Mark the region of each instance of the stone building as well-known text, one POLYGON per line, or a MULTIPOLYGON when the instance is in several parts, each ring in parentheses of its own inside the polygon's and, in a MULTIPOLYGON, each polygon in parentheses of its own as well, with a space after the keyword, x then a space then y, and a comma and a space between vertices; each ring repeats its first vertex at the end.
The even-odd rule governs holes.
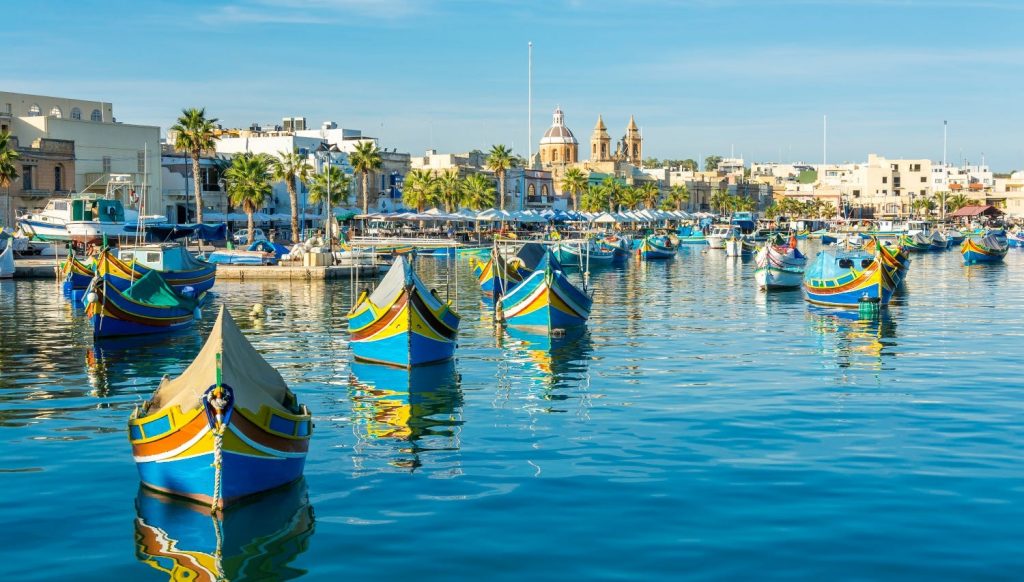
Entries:
POLYGON ((40 210, 45 207, 50 198, 66 196, 75 188, 75 143, 70 140, 43 138, 37 138, 30 144, 22 146, 16 136, 12 136, 11 145, 20 155, 16 163, 19 177, 10 184, 10 206, 13 213, 20 214, 40 210))
POLYGON ((571 130, 564 123, 564 115, 560 107, 554 111, 552 124, 541 139, 539 149, 540 161, 543 166, 563 166, 578 163, 578 142, 571 130))

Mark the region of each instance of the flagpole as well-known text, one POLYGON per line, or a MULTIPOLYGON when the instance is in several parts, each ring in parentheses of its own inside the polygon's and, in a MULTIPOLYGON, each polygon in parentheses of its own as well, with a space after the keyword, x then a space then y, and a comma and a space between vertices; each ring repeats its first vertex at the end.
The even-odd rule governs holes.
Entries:
POLYGON ((528 46, 528 154, 527 165, 532 164, 532 78, 532 41, 528 41, 528 46))

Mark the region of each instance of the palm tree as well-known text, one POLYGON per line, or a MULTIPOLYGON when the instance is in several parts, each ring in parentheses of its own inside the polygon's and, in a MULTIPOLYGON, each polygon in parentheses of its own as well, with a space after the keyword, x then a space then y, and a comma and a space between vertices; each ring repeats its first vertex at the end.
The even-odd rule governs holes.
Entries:
POLYGON ((463 182, 463 204, 468 207, 475 210, 481 210, 494 207, 495 193, 493 181, 486 175, 477 173, 470 176, 463 182))
POLYGON ((270 158, 263 154, 244 153, 233 158, 231 166, 224 175, 228 186, 228 194, 233 204, 239 205, 247 215, 248 241, 249 245, 253 242, 254 228, 254 213, 265 205, 272 191, 270 166, 271 162, 270 158))
POLYGON ((580 208, 586 212, 599 212, 608 207, 608 200, 607 189, 605 186, 597 184, 589 184, 586 190, 584 191, 580 201, 580 208))
MULTIPOLYGON (((200 157, 205 153, 214 153, 217 138, 215 134, 217 118, 206 118, 205 108, 185 108, 174 124, 170 129, 175 133, 174 146, 176 150, 188 153, 191 157, 196 209, 196 223, 203 224, 203 209, 200 170, 200 157)), ((186 207, 186 218, 188 213, 186 207)))
POLYGON ((0 134, 0 186, 5 187, 5 194, 6 202, 4 211, 5 215, 0 217, 4 223, 9 223, 13 218, 10 214, 11 201, 10 192, 10 185, 20 176, 17 170, 16 161, 20 158, 20 154, 12 145, 11 133, 5 131, 0 134))
POLYGON ((586 190, 588 183, 588 177, 580 168, 572 167, 566 170, 561 182, 561 189, 570 195, 572 202, 572 210, 578 210, 578 196, 586 190))
POLYGON ((832 217, 836 215, 837 211, 835 205, 831 202, 824 202, 821 208, 821 213, 822 217, 832 217))
POLYGON ((438 179, 432 172, 422 169, 413 169, 406 175, 402 191, 402 203, 408 208, 415 208, 418 212, 422 212, 426 206, 437 199, 437 183, 438 179))
POLYGON ((773 220, 781 214, 780 205, 777 203, 773 202, 765 209, 764 214, 769 220, 773 220))
POLYGON ((312 172, 312 168, 305 157, 301 156, 297 148, 291 152, 278 152, 277 157, 272 159, 270 167, 273 179, 285 182, 289 197, 291 209, 291 219, 292 243, 299 243, 299 233, 298 202, 296 186, 296 180, 303 184, 308 184, 312 172))
POLYGON ((671 187, 668 195, 666 199, 667 203, 674 205, 676 210, 681 210, 683 203, 689 201, 690 196, 686 184, 678 184, 671 187))
POLYGON ((608 212, 613 213, 616 211, 616 207, 620 204, 625 192, 625 185, 620 183, 615 177, 609 175, 604 178, 601 183, 602 190, 601 194, 608 207, 608 212))
POLYGON ((375 142, 371 141, 363 141, 358 143, 350 156, 350 163, 354 169, 362 174, 363 214, 367 214, 369 205, 368 188, 369 173, 382 167, 383 161, 380 152, 375 142))
POLYGON ((436 191, 437 199, 441 201, 444 205, 446 212, 450 213, 456 210, 461 201, 463 184, 457 169, 451 168, 436 177, 436 191))
POLYGON ((656 207, 660 195, 660 191, 656 184, 652 182, 646 182, 638 188, 638 193, 642 201, 647 209, 652 209, 656 207))
POLYGON ((954 212, 966 206, 970 205, 970 200, 964 193, 958 193, 947 198, 946 203, 947 212, 954 212))
POLYGON ((309 202, 313 204, 322 204, 326 198, 329 216, 332 208, 341 205, 348 199, 348 195, 351 185, 351 178, 347 175, 337 166, 331 166, 319 174, 313 175, 309 183, 309 202))
POLYGON ((737 195, 733 197, 732 204, 733 210, 740 211, 751 212, 756 209, 757 204, 754 199, 749 197, 737 195))
POLYGON ((938 205, 934 198, 925 196, 926 197, 921 197, 915 200, 912 206, 917 211, 923 213, 927 218, 938 206, 938 205))
POLYGON ((506 171, 516 165, 511 150, 502 144, 493 145, 485 162, 487 168, 493 171, 499 180, 499 191, 500 209, 504 211, 505 205, 505 181, 506 171))
POLYGON ((710 203, 711 207, 717 210, 719 214, 725 214, 730 210, 732 203, 728 191, 724 189, 719 189, 711 196, 710 203))

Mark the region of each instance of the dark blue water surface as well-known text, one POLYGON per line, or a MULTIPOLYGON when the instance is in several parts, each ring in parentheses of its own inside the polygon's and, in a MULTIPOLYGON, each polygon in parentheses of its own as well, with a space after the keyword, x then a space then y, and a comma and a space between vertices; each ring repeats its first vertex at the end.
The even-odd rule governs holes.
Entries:
MULTIPOLYGON (((180 373, 199 349, 213 317, 183 336, 94 345, 84 315, 59 297, 52 281, 0 281, 0 544, 6 551, 4 579, 165 579, 169 570, 199 579, 181 563, 206 560, 231 579, 406 579, 841 578, 1019 579, 1024 571, 1024 397, 1020 360, 1024 343, 1024 253, 1013 249, 1003 265, 965 268, 956 252, 916 256, 905 287, 881 321, 861 322, 852 314, 809 308, 797 292, 765 294, 754 289, 751 263, 693 246, 668 263, 635 264, 592 274, 595 302, 588 330, 553 342, 520 332, 496 330, 463 261, 457 299, 463 320, 456 362, 408 374, 350 363, 345 318, 351 296, 349 283, 217 283, 217 303, 227 305, 251 341, 314 412, 316 425, 303 484, 230 514, 220 525, 203 513, 141 493, 125 430, 126 417, 164 375, 180 373), (271 317, 257 320, 246 314, 255 302, 271 308, 271 317)), ((443 269, 423 258, 418 267, 444 295, 443 269)))

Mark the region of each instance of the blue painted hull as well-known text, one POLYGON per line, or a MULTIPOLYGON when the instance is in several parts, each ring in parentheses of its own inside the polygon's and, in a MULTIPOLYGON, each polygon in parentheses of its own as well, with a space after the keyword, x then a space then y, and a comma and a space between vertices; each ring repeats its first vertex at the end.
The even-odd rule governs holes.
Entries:
POLYGON ((534 328, 561 329, 584 325, 589 315, 592 304, 592 299, 573 285, 561 271, 544 271, 538 270, 520 284, 509 291, 502 301, 502 305, 506 323, 510 325, 534 328))
MULTIPOLYGON (((241 455, 225 450, 222 457, 222 497, 226 500, 236 499, 280 487, 297 480, 302 476, 305 457, 276 458, 241 455)), ((188 497, 213 497, 215 473, 213 466, 213 453, 186 458, 160 462, 154 461, 136 463, 141 481, 147 486, 160 491, 188 497)))
POLYGON ((883 306, 888 305, 893 293, 893 289, 890 289, 883 285, 872 285, 856 289, 841 293, 831 294, 825 294, 817 293, 813 290, 805 286, 804 289, 807 301, 820 305, 825 305, 839 307, 857 307, 862 296, 866 296, 870 299, 880 299, 883 306))
POLYGON ((993 255, 980 253, 972 251, 968 251, 962 254, 965 265, 978 264, 989 264, 1002 262, 1005 256, 1005 253, 993 255))
POLYGON ((93 329, 94 337, 103 338, 121 336, 146 335, 153 334, 170 333, 191 327, 194 323, 193 318, 182 324, 176 324, 165 326, 155 326, 117 319, 109 316, 103 317, 94 315, 89 318, 93 329))
POLYGON ((391 337, 370 342, 352 342, 350 345, 355 358, 362 361, 406 367, 415 366, 445 361, 453 357, 456 345, 455 341, 440 341, 411 332, 403 332, 391 337))

